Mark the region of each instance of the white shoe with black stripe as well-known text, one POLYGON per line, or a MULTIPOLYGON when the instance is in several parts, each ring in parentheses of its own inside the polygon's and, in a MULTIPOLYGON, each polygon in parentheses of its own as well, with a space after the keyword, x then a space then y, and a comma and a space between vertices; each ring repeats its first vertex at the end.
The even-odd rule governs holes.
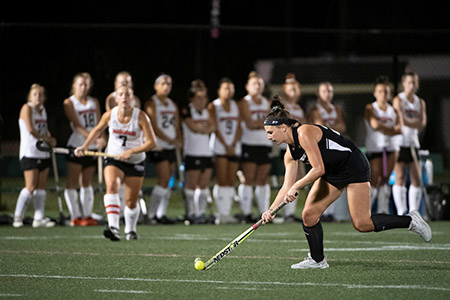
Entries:
POLYGON ((326 260, 326 256, 321 262, 317 262, 311 257, 310 253, 308 253, 308 257, 303 260, 302 262, 295 264, 291 265, 291 268, 294 269, 324 269, 329 268, 329 266, 326 260))
POLYGON ((410 216, 412 220, 408 229, 418 234, 423 238, 425 242, 429 243, 432 237, 432 232, 430 227, 422 217, 420 213, 416 210, 409 212, 408 216, 410 216))

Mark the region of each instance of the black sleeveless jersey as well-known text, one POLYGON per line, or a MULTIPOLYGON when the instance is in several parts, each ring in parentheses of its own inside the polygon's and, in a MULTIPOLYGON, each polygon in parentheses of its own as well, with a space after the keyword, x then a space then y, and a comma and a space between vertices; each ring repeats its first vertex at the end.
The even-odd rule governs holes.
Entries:
MULTIPOLYGON (((321 125, 313 124, 321 129, 323 134, 321 139, 318 143, 319 148, 325 168, 325 175, 337 175, 344 169, 348 160, 357 147, 353 142, 343 136, 337 131, 321 125)), ((299 142, 297 129, 300 127, 292 127, 293 133, 294 145, 288 145, 293 159, 296 160, 300 160, 305 163, 309 164, 309 161, 304 149, 302 149, 299 142)))

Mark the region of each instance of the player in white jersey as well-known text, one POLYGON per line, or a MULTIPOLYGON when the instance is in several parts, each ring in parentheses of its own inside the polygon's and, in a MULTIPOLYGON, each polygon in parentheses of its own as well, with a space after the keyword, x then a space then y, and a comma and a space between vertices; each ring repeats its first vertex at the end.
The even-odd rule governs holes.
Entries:
POLYGON ((120 213, 119 182, 125 185, 125 198, 126 206, 124 210, 125 232, 126 240, 137 240, 136 228, 140 210, 138 202, 138 196, 144 180, 146 152, 150 150, 156 146, 156 139, 151 125, 145 112, 131 105, 131 90, 125 86, 121 86, 116 91, 117 106, 110 111, 104 113, 98 125, 92 130, 82 146, 75 149, 76 156, 84 156, 84 150, 88 150, 90 145, 109 127, 109 137, 106 152, 112 155, 119 155, 118 159, 110 158, 105 159, 105 166, 104 170, 106 189, 104 197, 104 203, 108 220, 108 228, 104 230, 104 236, 114 241, 120 241, 120 213))
MULTIPOLYGON (((318 87, 316 104, 309 110, 307 118, 310 123, 323 125, 342 133, 346 132, 346 125, 343 116, 342 107, 338 104, 332 104, 334 96, 334 86, 329 82, 321 82, 318 87)), ((336 208, 336 206, 342 202, 346 192, 344 191, 338 200, 328 207, 322 216, 322 221, 333 221, 336 208)))
POLYGON ((47 120, 47 114, 44 106, 45 96, 45 91, 44 87, 38 84, 33 84, 28 92, 27 102, 22 106, 18 120, 20 132, 20 149, 19 156, 21 167, 24 173, 25 186, 21 191, 18 197, 14 214, 13 226, 17 228, 23 226, 23 220, 27 205, 32 198, 35 210, 32 227, 54 227, 55 223, 44 217, 45 204, 46 198, 46 183, 50 164, 49 153, 40 151, 36 148, 36 144, 40 139, 55 147, 56 141, 51 135, 48 129, 47 120))
POLYGON ((250 72, 246 86, 248 94, 239 102, 239 106, 242 117, 242 136, 241 140, 242 146, 242 151, 241 164, 245 182, 240 184, 238 189, 243 221, 251 223, 258 220, 252 215, 252 211, 253 194, 255 194, 259 214, 261 214, 269 208, 271 190, 268 182, 272 161, 272 142, 266 138, 263 121, 265 117, 270 111, 270 102, 262 95, 264 88, 264 82, 262 78, 254 72, 250 72))
MULTIPOLYGON (((95 173, 97 163, 97 159, 93 157, 77 157, 72 153, 66 156, 68 172, 66 187, 64 193, 65 198, 71 217, 71 226, 86 226, 99 225, 92 217, 94 200, 94 190, 91 183, 95 173), (80 192, 79 199, 81 206, 81 212, 78 202, 78 195, 77 188, 80 184, 80 192)), ((79 73, 74 76, 71 93, 73 94, 64 100, 64 110, 72 128, 72 132, 67 143, 68 147, 74 149, 82 145, 85 141, 90 132, 97 124, 100 118, 101 114, 99 102, 96 98, 90 96, 89 94, 93 84, 92 79, 89 73, 79 73)), ((101 150, 105 147, 106 141, 103 133, 95 142, 90 145, 90 150, 101 150)))
POLYGON ((182 127, 183 131, 184 148, 183 150, 185 166, 185 186, 184 190, 186 206, 186 218, 192 223, 199 224, 207 222, 205 216, 207 201, 210 196, 209 186, 213 170, 213 153, 209 146, 209 142, 210 134, 215 131, 214 123, 208 111, 207 107, 208 101, 207 88, 202 80, 197 79, 192 82, 188 92, 189 104, 181 110, 182 127))
POLYGON ((236 193, 235 189, 236 173, 239 167, 239 160, 241 153, 241 147, 240 143, 241 135, 241 121, 239 109, 235 100, 233 100, 235 90, 233 82, 227 78, 223 78, 220 82, 218 93, 218 98, 208 104, 208 111, 214 122, 215 131, 211 136, 210 145, 215 157, 215 161, 216 167, 215 171, 216 177, 216 184, 213 188, 213 197, 217 207, 218 215, 216 219, 216 223, 232 223, 238 221, 231 216, 231 210, 234 198, 236 193))
POLYGON ((366 131, 365 146, 367 151, 366 155, 370 163, 371 169, 371 191, 370 195, 371 201, 371 206, 375 199, 377 199, 377 213, 389 213, 389 201, 391 189, 388 182, 396 160, 396 147, 393 141, 392 137, 396 135, 401 134, 402 122, 394 108, 388 102, 391 98, 391 85, 386 76, 380 76, 377 80, 375 85, 374 92, 375 101, 366 105, 364 120, 366 131))
MULTIPOLYGON (((302 124, 306 124, 306 117, 304 111, 299 103, 301 96, 301 88, 300 84, 293 73, 287 73, 283 87, 284 97, 282 97, 282 101, 287 111, 291 114, 292 118, 298 121, 302 124)), ((301 218, 295 215, 297 204, 297 199, 284 209, 284 222, 292 222, 294 221, 301 222, 301 218)), ((279 147, 280 151, 279 157, 281 158, 282 170, 282 174, 284 174, 284 168, 283 159, 287 148, 286 144, 276 145, 275 143, 273 147, 279 147)), ((300 178, 305 175, 305 169, 304 164, 299 164, 297 172, 298 172, 297 177, 300 178)), ((281 179, 281 183, 282 181, 285 179, 281 179)))
POLYGON ((176 221, 166 217, 171 191, 169 184, 170 179, 176 168, 176 151, 181 151, 182 145, 182 138, 180 125, 178 108, 175 102, 168 97, 172 89, 172 79, 170 75, 162 74, 156 78, 154 85, 155 93, 145 104, 145 109, 151 120, 156 136, 158 146, 163 151, 151 151, 148 153, 149 161, 156 164, 157 184, 153 187, 150 202, 150 207, 148 217, 150 223, 172 224, 176 221))
POLYGON ((409 211, 420 209, 419 208, 422 197, 422 191, 420 187, 421 173, 417 172, 411 152, 411 146, 418 156, 418 149, 420 148, 419 137, 419 131, 425 128, 427 121, 425 101, 416 95, 417 88, 417 74, 413 72, 406 72, 402 77, 403 92, 402 92, 394 98, 393 105, 403 120, 402 134, 397 141, 400 147, 399 155, 394 168, 396 178, 393 188, 393 196, 398 215, 402 215, 408 213, 408 207, 406 199, 406 193, 408 192, 408 197, 409 211), (411 184, 408 190, 405 185, 406 181, 405 169, 409 168, 410 180, 411 184))
POLYGON ((114 83, 114 91, 110 93, 107 97, 105 101, 105 108, 107 112, 117 105, 117 103, 115 99, 116 98, 116 94, 115 90, 117 90, 117 88, 121 86, 125 86, 129 87, 132 94, 131 96, 132 100, 132 106, 134 107, 141 108, 141 102, 139 97, 138 97, 134 94, 132 77, 130 73, 126 71, 121 71, 116 75, 114 83))

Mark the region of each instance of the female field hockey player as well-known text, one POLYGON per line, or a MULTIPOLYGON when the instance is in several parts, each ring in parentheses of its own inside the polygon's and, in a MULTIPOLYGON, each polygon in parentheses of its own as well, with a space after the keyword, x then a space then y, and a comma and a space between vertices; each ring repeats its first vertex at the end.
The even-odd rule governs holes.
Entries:
MULTIPOLYGON (((65 199, 70 213, 71 221, 70 226, 90 226, 99 224, 91 216, 93 211, 94 199, 94 190, 92 186, 92 181, 95 173, 97 162, 97 158, 91 157, 77 157, 72 153, 66 156, 68 172, 66 187, 64 193, 65 199), (77 188, 80 184, 80 193, 79 198, 81 206, 81 212, 78 202, 78 195, 77 188)), ((91 89, 93 84, 92 77, 87 73, 79 73, 74 76, 72 87, 71 96, 64 100, 64 110, 67 117, 70 122, 72 133, 67 143, 67 147, 73 149, 82 145, 85 141, 91 130, 96 126, 101 115, 99 101, 95 98, 89 95, 91 89)), ((107 144, 103 133, 94 142, 89 145, 89 150, 102 150, 107 144)))
POLYGON ((291 202, 295 200, 298 190, 311 183, 312 187, 307 197, 302 214, 303 228, 310 250, 307 259, 290 267, 294 269, 328 268, 329 266, 324 255, 323 238, 323 232, 320 217, 329 205, 337 199, 345 188, 347 188, 348 203, 354 228, 361 232, 377 232, 395 228, 406 228, 420 235, 427 242, 431 241, 432 233, 430 228, 417 211, 413 211, 407 216, 397 216, 385 214, 370 214, 370 166, 367 159, 353 143, 338 132, 323 125, 311 124, 301 124, 297 121, 293 120, 277 96, 272 102, 272 112, 268 114, 264 122, 268 139, 280 144, 285 142, 288 146, 284 161, 286 170, 284 182, 275 199, 268 210, 262 215, 263 223, 271 222, 274 217, 271 212, 284 201, 291 202), (298 160, 310 164, 311 168, 303 178, 296 180, 298 160))
POLYGON ((90 133, 83 145, 75 150, 76 155, 80 157, 84 156, 84 151, 89 149, 89 145, 99 137, 108 126, 109 136, 106 153, 113 155, 118 155, 118 159, 112 158, 106 158, 104 172, 106 188, 106 193, 104 197, 104 203, 108 220, 108 228, 104 230, 104 236, 114 241, 120 240, 120 220, 119 216, 120 212, 119 186, 118 180, 125 185, 125 198, 126 206, 124 210, 125 230, 126 240, 137 240, 136 228, 140 210, 138 203, 138 196, 144 180, 146 153, 156 146, 156 139, 151 125, 145 112, 131 105, 131 93, 129 87, 121 86, 116 91, 116 100, 118 105, 108 112, 104 113, 99 123, 90 133))
POLYGON ((45 96, 45 91, 44 87, 38 84, 33 84, 30 89, 28 94, 27 101, 21 108, 19 119, 20 137, 20 150, 19 155, 21 167, 24 173, 25 182, 25 186, 21 191, 17 200, 14 216, 13 227, 22 227, 24 215, 29 201, 33 198, 33 202, 35 211, 32 227, 54 227, 55 223, 44 217, 44 213, 46 197, 46 192, 45 188, 51 162, 49 153, 39 151, 36 147, 37 141, 42 140, 54 147, 57 141, 53 138, 48 130, 47 121, 47 114, 44 106, 45 96))
POLYGON ((364 120, 366 131, 365 147, 367 151, 366 155, 370 163, 371 171, 371 205, 377 198, 377 207, 376 212, 381 213, 389 213, 389 208, 390 188, 388 181, 396 160, 396 149, 392 137, 401 133, 402 121, 398 114, 389 103, 391 96, 391 85, 386 77, 382 76, 377 79, 374 90, 375 101, 366 105, 364 120))

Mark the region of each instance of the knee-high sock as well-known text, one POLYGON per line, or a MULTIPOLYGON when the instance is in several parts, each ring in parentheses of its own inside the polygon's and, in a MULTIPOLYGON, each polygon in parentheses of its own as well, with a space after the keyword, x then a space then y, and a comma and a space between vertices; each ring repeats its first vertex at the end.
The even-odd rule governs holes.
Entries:
POLYGON ((409 216, 399 216, 384 214, 375 214, 371 216, 371 218, 375 228, 374 231, 377 232, 391 229, 400 228, 408 228, 411 222, 411 217, 409 216))
POLYGON ((18 197, 14 214, 15 217, 20 217, 23 219, 28 204, 32 197, 32 195, 27 188, 24 187, 21 191, 18 197))
POLYGON ((310 254, 313 259, 317 262, 321 262, 324 258, 323 239, 323 231, 322 226, 320 221, 315 225, 310 227, 306 226, 302 222, 303 230, 307 239, 310 250, 310 254))
POLYGON ((195 194, 195 190, 186 188, 185 190, 184 188, 185 202, 185 214, 186 216, 191 218, 195 216, 196 207, 194 198, 195 194))
POLYGON ((71 218, 71 220, 81 217, 80 209, 78 203, 78 193, 76 189, 65 189, 64 194, 66 202, 71 218))
POLYGON ((150 203, 149 207, 150 207, 148 214, 148 218, 151 219, 155 218, 159 206, 166 192, 164 188, 156 184, 152 190, 152 191, 150 199, 150 203))
POLYGON ((114 227, 118 229, 120 228, 120 201, 119 194, 105 194, 104 197, 104 204, 107 215, 108 225, 110 227, 114 227))
POLYGON ((295 215, 295 213, 297 205, 298 200, 298 196, 297 196, 294 201, 288 204, 283 208, 284 210, 284 216, 287 217, 295 215))
POLYGON ((406 197, 406 193, 407 191, 406 187, 398 185, 394 185, 392 189, 393 197, 394 201, 397 211, 397 215, 403 215, 407 213, 406 197))
POLYGON ((82 211, 83 216, 85 217, 89 217, 91 216, 93 211, 94 197, 94 190, 92 186, 87 186, 89 187, 81 187, 80 190, 80 200, 82 211))
POLYGON ((196 216, 198 217, 204 215, 206 212, 207 200, 209 196, 210 198, 210 192, 209 188, 204 188, 206 189, 196 189, 194 194, 195 212, 196 216))
POLYGON ((46 197, 46 190, 42 189, 38 189, 40 190, 35 190, 33 194, 33 200, 35 212, 34 213, 34 220, 41 220, 44 218, 44 214, 46 197))
POLYGON ((271 185, 268 184, 261 186, 256 186, 255 189, 255 196, 256 196, 259 213, 261 214, 268 210, 269 209, 270 201, 270 186, 271 185))
POLYGON ((253 187, 250 185, 240 184, 238 188, 238 193, 240 200, 240 207, 242 212, 244 216, 250 215, 251 214, 251 210, 253 197, 253 187))
POLYGON ((133 210, 127 206, 125 206, 124 211, 125 231, 125 233, 134 232, 136 232, 136 229, 139 216, 140 210, 139 202, 138 201, 136 206, 133 210))
POLYGON ((218 186, 217 191, 217 196, 215 199, 216 204, 219 216, 230 216, 233 199, 234 192, 230 188, 234 189, 234 187, 221 186, 218 186))
POLYGON ((409 190, 408 196, 409 208, 409 212, 413 211, 414 210, 419 210, 420 205, 422 198, 422 191, 421 187, 410 185, 409 190))
POLYGON ((387 184, 383 184, 379 189, 378 193, 377 208, 377 212, 380 213, 388 213, 389 211, 389 200, 391 193, 391 189, 389 185, 387 184))
POLYGON ((157 210, 156 217, 159 218, 166 216, 169 204, 169 200, 171 195, 171 189, 172 188, 168 187, 165 189, 165 193, 163 197, 157 210))
POLYGON ((124 209, 126 205, 125 198, 125 186, 118 177, 117 180, 119 187, 119 195, 121 208, 120 213, 120 217, 123 217, 124 215, 124 209))

